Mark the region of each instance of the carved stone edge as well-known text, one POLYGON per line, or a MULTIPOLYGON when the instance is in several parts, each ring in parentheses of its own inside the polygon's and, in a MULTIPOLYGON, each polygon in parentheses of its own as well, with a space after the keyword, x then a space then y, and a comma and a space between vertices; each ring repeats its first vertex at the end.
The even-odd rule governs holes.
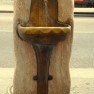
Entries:
POLYGON ((29 35, 34 34, 47 34, 51 33, 55 34, 62 33, 67 33, 71 32, 71 26, 66 24, 64 27, 31 27, 27 26, 29 27, 22 26, 20 23, 18 26, 18 31, 19 31, 24 34, 31 34, 29 35))

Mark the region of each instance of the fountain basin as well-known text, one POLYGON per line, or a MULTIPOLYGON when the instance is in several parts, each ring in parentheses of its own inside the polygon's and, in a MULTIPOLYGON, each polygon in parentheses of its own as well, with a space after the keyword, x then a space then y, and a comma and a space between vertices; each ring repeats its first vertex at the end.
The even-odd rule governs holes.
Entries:
POLYGON ((20 25, 22 24, 19 24, 18 27, 18 34, 20 38, 26 41, 31 43, 32 41, 32 43, 47 44, 56 44, 58 41, 63 40, 64 40, 67 34, 71 32, 71 26, 66 24, 62 27, 25 27, 20 25))
POLYGON ((70 32, 71 28, 71 26, 66 24, 66 25, 63 26, 65 27, 24 27, 19 24, 18 27, 18 31, 20 31, 22 33, 27 34, 31 34, 29 35, 34 34, 47 34, 51 33, 56 34, 62 33, 66 33, 70 32))

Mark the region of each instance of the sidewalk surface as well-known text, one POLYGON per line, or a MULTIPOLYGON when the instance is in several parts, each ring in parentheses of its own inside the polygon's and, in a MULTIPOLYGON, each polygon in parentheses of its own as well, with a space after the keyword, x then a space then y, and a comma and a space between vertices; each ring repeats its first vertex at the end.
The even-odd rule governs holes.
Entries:
MULTIPOLYGON (((12 3, 10 4, 6 4, 4 5, 5 4, 0 4, 0 11, 13 11, 13 4, 12 3)), ((94 14, 94 8, 74 8, 74 12, 89 12, 89 13, 93 12, 94 14)))
POLYGON ((13 11, 13 6, 11 5, 1 5, 0 3, 0 11, 13 11))
MULTIPOLYGON (((94 69, 90 68, 85 68, 87 69, 83 68, 85 69, 81 68, 72 68, 70 69, 71 77, 71 94, 94 94, 94 69)), ((14 68, 0 68, 0 94, 5 94, 8 87, 12 85, 14 70, 14 68)))
POLYGON ((94 8, 74 8, 74 12, 86 12, 90 13, 93 12, 94 14, 94 8))

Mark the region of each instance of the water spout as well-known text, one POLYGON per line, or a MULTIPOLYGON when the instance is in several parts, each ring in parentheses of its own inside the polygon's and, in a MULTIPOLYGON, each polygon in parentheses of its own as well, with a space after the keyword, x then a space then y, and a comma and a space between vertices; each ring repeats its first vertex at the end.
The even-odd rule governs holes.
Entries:
POLYGON ((53 19, 52 19, 50 14, 49 11, 50 13, 48 4, 49 3, 48 0, 44 0, 44 27, 48 27, 53 25, 53 19))
POLYGON ((48 11, 48 1, 46 0, 44 0, 44 24, 46 28, 48 25, 49 14, 48 11))

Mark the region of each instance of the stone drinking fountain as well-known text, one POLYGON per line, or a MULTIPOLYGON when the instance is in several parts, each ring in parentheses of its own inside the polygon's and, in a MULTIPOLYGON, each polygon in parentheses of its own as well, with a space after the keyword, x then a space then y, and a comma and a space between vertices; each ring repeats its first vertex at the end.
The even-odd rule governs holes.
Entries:
MULTIPOLYGON (((20 40, 26 42, 32 46, 34 50, 36 58, 37 64, 37 74, 33 76, 33 81, 37 82, 37 93, 38 94, 49 94, 48 89, 49 85, 49 81, 52 81, 54 78, 54 76, 49 74, 49 70, 51 62, 50 61, 52 53, 53 50, 56 45, 58 45, 59 42, 62 42, 66 40, 69 34, 71 34, 72 29, 72 25, 70 24, 59 21, 58 20, 58 1, 56 0, 31 0, 30 14, 28 22, 19 21, 16 26, 16 34, 20 40)), ((62 93, 62 92, 59 94, 70 94, 68 93, 62 93)), ((30 94, 36 94, 36 93, 27 93, 30 94)), ((11 94, 17 94, 15 92, 11 94)), ((21 93, 24 94, 28 94, 26 93, 21 93)), ((57 87, 59 87, 58 85, 57 87)), ((19 94, 21 94, 20 92, 19 94)))

